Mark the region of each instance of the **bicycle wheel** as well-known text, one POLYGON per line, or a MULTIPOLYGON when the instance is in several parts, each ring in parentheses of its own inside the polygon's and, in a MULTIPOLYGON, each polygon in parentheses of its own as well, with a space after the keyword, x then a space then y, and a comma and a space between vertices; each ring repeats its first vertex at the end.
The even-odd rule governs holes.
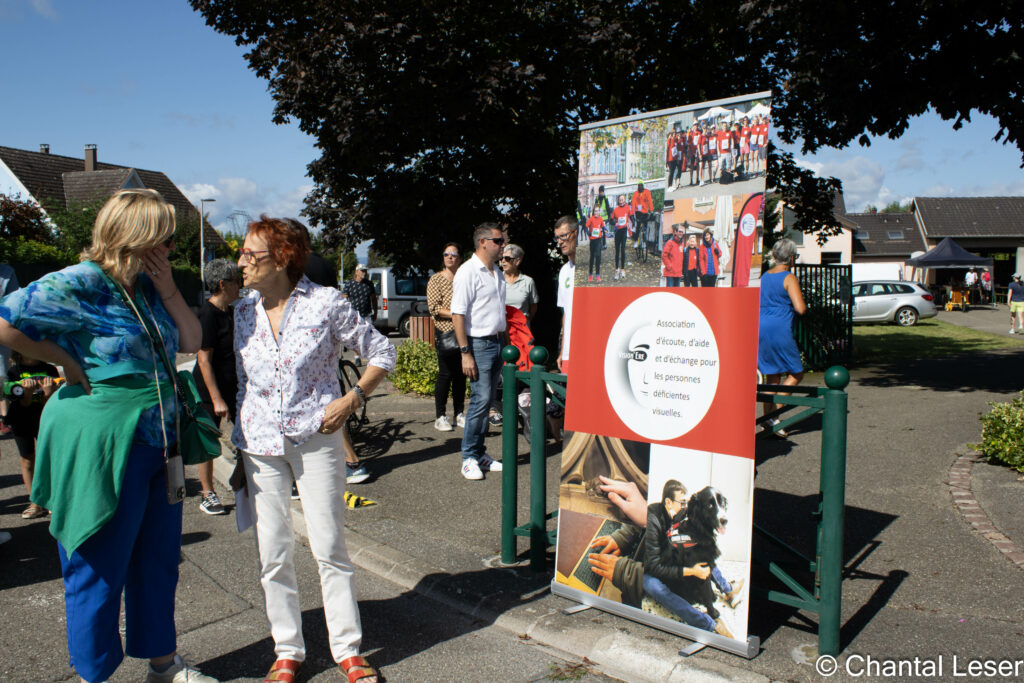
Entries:
MULTIPOLYGON (((354 387, 361 377, 359 370, 352 362, 346 359, 342 359, 339 363, 338 374, 343 394, 346 394, 354 387)), ((355 432, 361 424, 367 423, 366 412, 365 402, 358 411, 349 416, 347 423, 351 432, 355 432)))

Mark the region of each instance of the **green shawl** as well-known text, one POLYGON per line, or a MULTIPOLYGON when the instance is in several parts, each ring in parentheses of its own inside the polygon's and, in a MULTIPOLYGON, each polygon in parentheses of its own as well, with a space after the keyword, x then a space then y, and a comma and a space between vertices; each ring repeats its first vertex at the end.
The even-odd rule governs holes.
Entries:
MULTIPOLYGON (((158 403, 158 393, 153 377, 137 374, 108 377, 112 368, 106 372, 90 373, 91 395, 86 394, 81 386, 63 386, 47 401, 41 417, 31 501, 51 511, 50 532, 70 554, 112 518, 117 507, 129 453, 140 414, 158 403)), ((174 396, 173 386, 163 381, 160 388, 165 400, 174 396)))

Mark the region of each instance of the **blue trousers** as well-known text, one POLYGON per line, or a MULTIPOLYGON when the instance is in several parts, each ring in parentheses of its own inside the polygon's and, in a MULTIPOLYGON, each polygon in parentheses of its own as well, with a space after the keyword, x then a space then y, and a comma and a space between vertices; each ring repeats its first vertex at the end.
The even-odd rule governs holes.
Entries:
POLYGON ((471 396, 465 416, 465 424, 461 447, 463 460, 477 459, 486 454, 484 443, 487 427, 487 420, 492 393, 492 387, 496 386, 501 369, 500 353, 501 345, 496 336, 490 337, 470 337, 468 341, 477 367, 478 379, 470 382, 471 396))
POLYGON ((180 556, 182 517, 182 504, 168 504, 163 449, 135 444, 130 452, 118 505, 113 518, 69 555, 61 544, 57 544, 64 578, 68 645, 71 666, 87 681, 103 681, 112 675, 124 658, 119 630, 120 603, 123 591, 125 606, 125 650, 129 656, 140 658, 162 657, 175 652, 174 602, 180 556))
POLYGON ((667 609, 686 624, 707 631, 715 631, 715 622, 711 617, 697 609, 684 599, 672 591, 659 579, 645 573, 642 581, 644 590, 650 597, 667 609))

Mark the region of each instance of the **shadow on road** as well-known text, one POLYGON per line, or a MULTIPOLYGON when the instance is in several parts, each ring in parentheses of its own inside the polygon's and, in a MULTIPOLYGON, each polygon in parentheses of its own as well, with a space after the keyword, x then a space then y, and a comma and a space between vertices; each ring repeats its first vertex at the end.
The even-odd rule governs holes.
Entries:
MULTIPOLYGON (((532 602, 547 594, 550 575, 533 576, 507 569, 493 568, 457 574, 442 573, 427 575, 411 590, 389 599, 361 600, 359 604, 363 631, 363 651, 373 666, 387 667, 444 642, 487 627, 494 621, 490 616, 475 618, 460 615, 453 619, 451 610, 438 609, 432 600, 425 600, 423 593, 429 593, 432 599, 445 602, 447 595, 464 602, 466 592, 488 596, 483 602, 495 601, 494 605, 488 604, 487 614, 495 614, 518 605, 532 602)), ((274 659, 273 644, 270 638, 266 638, 201 663, 202 672, 221 679, 259 678, 266 674, 274 659)), ((323 609, 303 611, 303 632, 308 656, 297 680, 305 681, 336 667, 331 654, 323 609)), ((422 680, 441 680, 425 673, 422 680)))
MULTIPOLYGON (((848 645, 888 602, 909 574, 897 568, 884 575, 865 572, 858 568, 881 544, 876 538, 898 518, 894 515, 847 505, 845 509, 845 531, 843 561, 844 596, 850 596, 849 584, 853 581, 870 581, 878 584, 869 597, 841 627, 841 647, 848 645)), ((815 515, 818 505, 818 495, 800 496, 755 487, 754 518, 758 520, 758 526, 812 560, 815 552, 815 515)), ((804 587, 813 590, 815 577, 804 562, 782 550, 759 533, 754 534, 753 545, 755 562, 752 568, 751 584, 761 589, 791 592, 767 570, 767 562, 774 562, 783 568, 804 587)), ((797 609, 772 602, 758 595, 754 597, 750 614, 750 632, 759 634, 764 642, 782 626, 817 634, 817 615, 807 615, 797 609)))
POLYGON ((871 387, 892 387, 913 385, 932 390, 957 392, 986 391, 997 393, 1017 392, 1022 388, 1020 378, 1024 369, 1024 354, 1010 351, 978 353, 951 357, 908 360, 864 367, 858 378, 858 384, 871 387))

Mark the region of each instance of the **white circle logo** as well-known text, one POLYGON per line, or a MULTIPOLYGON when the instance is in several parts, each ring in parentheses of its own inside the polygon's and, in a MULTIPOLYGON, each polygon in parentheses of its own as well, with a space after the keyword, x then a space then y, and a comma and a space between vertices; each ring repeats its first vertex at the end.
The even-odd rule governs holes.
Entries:
POLYGON ((756 223, 754 216, 748 213, 742 216, 740 221, 739 228, 742 235, 748 237, 755 231, 756 223))
POLYGON ((640 297, 624 309, 612 327, 605 352, 605 383, 610 403, 618 416, 634 432, 647 439, 665 441, 684 435, 701 422, 709 409, 716 393, 719 377, 719 354, 713 330, 700 309, 686 298, 670 292, 657 292, 640 297))

